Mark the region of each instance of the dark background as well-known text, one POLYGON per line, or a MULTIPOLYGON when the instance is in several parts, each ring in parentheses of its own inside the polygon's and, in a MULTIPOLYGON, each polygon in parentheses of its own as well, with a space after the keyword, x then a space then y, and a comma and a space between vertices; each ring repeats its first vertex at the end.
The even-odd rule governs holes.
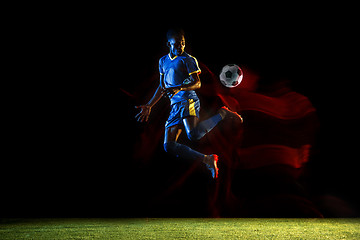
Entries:
MULTIPOLYGON (((183 14, 179 22, 166 15, 134 15, 130 18, 112 14, 93 15, 89 17, 79 17, 71 21, 56 21, 52 24, 44 24, 31 32, 33 37, 29 45, 32 57, 26 58, 26 65, 11 95, 9 135, 6 147, 10 153, 3 161, 3 195, 2 214, 6 216, 142 216, 152 215, 147 206, 153 187, 155 192, 163 187, 150 184, 161 184, 161 175, 152 179, 148 169, 132 159, 139 133, 149 125, 135 123, 134 116, 137 112, 133 107, 148 101, 156 87, 156 81, 145 84, 153 75, 158 73, 158 59, 168 52, 165 35, 169 27, 182 27, 186 33, 186 50, 217 74, 225 64, 232 63, 250 66, 258 72, 266 71, 289 79, 294 90, 308 97, 316 108, 320 121, 320 127, 314 151, 315 156, 309 167, 312 190, 316 194, 333 194, 359 209, 357 191, 358 182, 358 156, 357 89, 356 60, 352 57, 356 48, 351 18, 340 19, 331 13, 320 14, 319 9, 295 14, 292 10, 283 15, 265 16, 258 12, 242 18, 236 16, 228 19, 205 12, 206 17, 195 14, 183 14)), ((167 167, 160 164, 158 171, 167 171, 167 167)))

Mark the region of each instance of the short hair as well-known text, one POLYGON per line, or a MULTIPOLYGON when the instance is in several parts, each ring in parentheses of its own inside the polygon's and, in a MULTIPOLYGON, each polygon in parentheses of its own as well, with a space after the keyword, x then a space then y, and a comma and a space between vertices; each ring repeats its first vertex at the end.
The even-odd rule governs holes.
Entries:
POLYGON ((176 28, 174 29, 169 29, 167 32, 166 37, 167 35, 167 38, 168 42, 171 38, 176 37, 180 37, 185 35, 184 31, 182 30, 184 29, 176 28))

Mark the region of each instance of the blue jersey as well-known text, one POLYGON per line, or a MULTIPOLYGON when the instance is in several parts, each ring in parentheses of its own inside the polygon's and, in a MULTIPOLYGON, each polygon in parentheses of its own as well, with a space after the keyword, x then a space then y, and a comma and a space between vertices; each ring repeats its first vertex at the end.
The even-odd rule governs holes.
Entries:
MULTIPOLYGON (((159 61, 159 70, 160 74, 164 76, 164 84, 166 88, 171 87, 179 86, 179 85, 188 83, 189 76, 194 73, 200 73, 201 71, 195 58, 185 52, 182 55, 171 58, 170 54, 163 56, 159 61)), ((198 98, 194 90, 189 91, 181 91, 179 92, 171 98, 171 104, 183 101, 187 101, 191 99, 197 100, 198 98)))

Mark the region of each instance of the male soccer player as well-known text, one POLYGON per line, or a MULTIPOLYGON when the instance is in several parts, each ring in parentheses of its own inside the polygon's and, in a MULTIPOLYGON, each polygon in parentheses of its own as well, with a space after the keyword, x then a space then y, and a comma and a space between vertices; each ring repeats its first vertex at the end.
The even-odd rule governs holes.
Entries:
POLYGON ((223 119, 227 116, 234 118, 238 117, 242 121, 241 116, 235 112, 230 111, 226 106, 219 109, 217 114, 204 121, 199 122, 200 101, 194 90, 201 87, 199 75, 201 71, 195 58, 184 51, 185 45, 185 39, 183 30, 169 30, 167 33, 167 45, 170 50, 169 54, 162 57, 159 61, 160 83, 153 96, 147 104, 135 107, 142 110, 135 116, 139 122, 147 121, 151 112, 152 107, 160 100, 163 95, 168 95, 171 102, 171 110, 170 115, 165 125, 165 132, 164 147, 165 151, 177 157, 198 161, 202 161, 210 171, 214 179, 218 177, 218 169, 217 164, 218 158, 217 154, 207 155, 198 152, 184 145, 177 142, 178 138, 182 131, 182 125, 185 128, 188 138, 192 141, 201 139, 206 133, 210 131, 223 119))

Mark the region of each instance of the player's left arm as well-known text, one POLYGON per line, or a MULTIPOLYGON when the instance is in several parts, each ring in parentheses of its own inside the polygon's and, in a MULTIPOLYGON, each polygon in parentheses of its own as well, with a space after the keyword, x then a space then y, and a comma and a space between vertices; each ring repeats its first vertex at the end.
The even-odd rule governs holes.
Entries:
POLYGON ((201 82, 198 73, 194 73, 189 76, 190 80, 190 82, 186 84, 181 84, 181 85, 168 88, 165 89, 167 90, 171 90, 176 92, 179 91, 189 91, 199 89, 201 86, 201 82))
POLYGON ((180 91, 187 91, 199 89, 201 86, 201 82, 198 73, 194 73, 189 76, 190 80, 190 83, 186 84, 182 84, 181 88, 180 86, 180 91))

